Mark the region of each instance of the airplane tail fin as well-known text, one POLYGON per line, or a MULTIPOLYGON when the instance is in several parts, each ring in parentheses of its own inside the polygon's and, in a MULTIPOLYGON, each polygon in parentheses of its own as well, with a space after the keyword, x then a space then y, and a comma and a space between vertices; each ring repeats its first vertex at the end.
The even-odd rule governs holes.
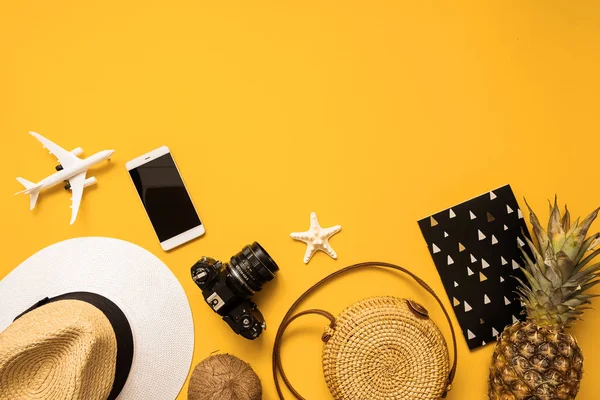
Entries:
POLYGON ((39 193, 39 188, 40 190, 41 185, 36 184, 25 179, 20 177, 16 177, 17 181, 22 184, 25 188, 25 190, 20 191, 14 194, 20 194, 22 193, 30 195, 30 209, 33 209, 35 207, 39 193))

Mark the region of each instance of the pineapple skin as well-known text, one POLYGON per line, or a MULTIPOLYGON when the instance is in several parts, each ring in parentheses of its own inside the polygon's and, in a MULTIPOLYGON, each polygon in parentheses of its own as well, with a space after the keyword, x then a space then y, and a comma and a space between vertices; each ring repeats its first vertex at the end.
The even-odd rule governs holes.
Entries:
POLYGON ((574 337, 559 326, 539 326, 530 321, 516 323, 506 327, 498 339, 494 352, 490 368, 489 389, 489 400, 574 400, 578 392, 583 372, 583 357, 582 352, 574 337))

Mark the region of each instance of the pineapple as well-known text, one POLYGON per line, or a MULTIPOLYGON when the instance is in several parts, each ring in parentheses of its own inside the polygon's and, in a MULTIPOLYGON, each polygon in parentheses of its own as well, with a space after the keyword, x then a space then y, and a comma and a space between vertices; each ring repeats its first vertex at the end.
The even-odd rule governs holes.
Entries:
POLYGON ((526 321, 507 326, 498 339, 492 359, 489 381, 489 399, 494 400, 554 400, 575 399, 579 389, 583 370, 583 354, 574 337, 565 330, 582 318, 583 313, 592 298, 598 296, 585 293, 600 281, 600 263, 587 266, 600 250, 593 250, 600 242, 600 232, 585 239, 586 235, 600 208, 593 212, 580 223, 578 218, 571 227, 569 210, 565 207, 565 214, 561 217, 556 198, 554 204, 550 206, 550 218, 547 231, 542 228, 538 219, 529 206, 530 218, 536 238, 536 244, 526 240, 533 254, 533 259, 522 249, 525 266, 523 270, 527 283, 520 281, 519 295, 527 315, 526 321))

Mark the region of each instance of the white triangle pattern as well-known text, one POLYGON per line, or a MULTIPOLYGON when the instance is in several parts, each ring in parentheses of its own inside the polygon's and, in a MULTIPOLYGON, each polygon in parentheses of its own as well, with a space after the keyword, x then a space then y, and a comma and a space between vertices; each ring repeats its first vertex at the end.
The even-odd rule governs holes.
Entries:
MULTIPOLYGON (((478 287, 474 293, 476 297, 470 300, 476 305, 474 307, 464 299, 461 301, 451 296, 453 306, 457 308, 458 312, 477 314, 481 311, 493 312, 496 305, 500 306, 502 299, 504 300, 504 314, 509 310, 508 306, 517 301, 509 297, 509 291, 513 289, 511 281, 506 281, 507 272, 501 272, 501 276, 495 275, 499 281, 495 281, 493 276, 485 276, 493 273, 498 266, 498 260, 502 266, 511 265, 513 270, 520 269, 520 260, 518 256, 512 255, 509 251, 504 252, 502 247, 509 243, 506 239, 512 240, 516 237, 517 244, 521 247, 526 245, 524 237, 519 235, 517 227, 520 229, 524 222, 520 221, 512 220, 506 215, 514 214, 520 219, 524 219, 524 214, 518 205, 511 200, 505 201, 503 190, 499 198, 493 191, 489 192, 490 200, 500 199, 498 202, 488 203, 488 221, 493 218, 490 213, 497 217, 499 224, 485 224, 485 217, 486 209, 482 210, 476 207, 460 208, 461 215, 459 216, 452 208, 448 209, 448 215, 450 219, 459 218, 465 222, 467 220, 465 211, 468 211, 469 219, 472 221, 476 219, 481 215, 483 219, 482 226, 478 223, 471 225, 469 229, 464 232, 456 233, 451 226, 451 223, 445 227, 441 224, 437 234, 441 231, 443 234, 443 238, 453 238, 446 240, 440 240, 439 235, 435 238, 441 246, 432 242, 430 248, 433 254, 440 254, 439 258, 436 258, 438 262, 443 260, 443 255, 446 254, 447 258, 447 265, 452 267, 455 263, 458 266, 451 268, 463 267, 467 269, 468 279, 462 275, 454 280, 448 276, 453 283, 454 288, 459 288, 469 290, 468 284, 476 285, 486 280, 490 280, 490 282, 478 287), (471 251, 476 250, 476 254, 481 254, 479 250, 470 247, 474 245, 474 231, 476 230, 480 246, 489 250, 496 249, 501 255, 500 260, 495 256, 488 255, 488 259, 492 261, 491 265, 484 257, 476 257, 471 251), (497 287, 500 282, 499 295, 495 294, 493 290, 489 289, 489 285, 497 287), (466 254, 468 254, 471 262, 469 266, 464 265, 466 254), (492 303, 492 301, 488 294, 489 291, 494 297, 494 306, 486 306, 492 303), (484 308, 479 302, 483 297, 484 308), (502 246, 494 246, 500 243, 499 237, 502 241, 502 246), (502 213, 502 208, 506 208, 506 214, 502 213), (467 249, 462 243, 468 243, 467 249), (500 226, 502 226, 505 233, 502 233, 500 226), (452 255, 458 258, 454 261, 452 255), (462 304, 462 311, 458 309, 462 304), (502 219, 502 214, 504 214, 504 222, 502 219), (451 229, 447 232, 443 229, 451 229), (477 278, 470 278, 473 276, 477 276, 477 278), (476 215, 473 209, 478 212, 476 215), (478 279, 472 282, 471 279, 478 279), (482 297, 480 293, 485 293, 482 297), (507 226, 511 223, 511 227, 507 226), (490 237, 490 241, 486 240, 490 237), (507 257, 503 257, 506 253, 507 257), (469 253, 465 250, 470 250, 469 253)), ((491 321, 485 322, 477 315, 477 317, 480 321, 482 332, 475 330, 476 334, 469 329, 469 325, 464 326, 464 331, 472 348, 487 344, 495 339, 499 338, 501 333, 495 328, 500 325, 491 321)), ((519 321, 515 315, 507 314, 512 316, 513 323, 519 321)), ((451 272, 454 274, 451 269, 447 269, 447 273, 451 272)), ((453 290, 455 296, 459 290, 453 290)), ((456 272, 461 274, 457 268, 456 272)), ((508 266, 506 271, 509 271, 508 266)), ((484 256, 483 251, 481 255, 484 256)))
POLYGON ((519 322, 519 321, 513 314, 512 316, 512 322, 515 323, 519 322))

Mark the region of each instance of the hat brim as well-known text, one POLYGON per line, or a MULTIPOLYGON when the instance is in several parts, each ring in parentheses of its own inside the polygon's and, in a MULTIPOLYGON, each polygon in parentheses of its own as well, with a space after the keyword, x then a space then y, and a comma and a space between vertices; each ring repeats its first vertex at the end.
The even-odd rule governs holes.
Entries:
POLYGON ((111 238, 89 237, 68 240, 51 245, 30 257, 0 281, 0 333, 10 325, 15 317, 43 298, 57 296, 68 292, 85 291, 99 294, 113 301, 125 314, 131 326, 134 340, 134 355, 128 378, 118 398, 120 400, 148 399, 154 400, 176 399, 189 373, 194 349, 194 328, 191 310, 183 288, 168 267, 154 255, 137 245, 111 238))

